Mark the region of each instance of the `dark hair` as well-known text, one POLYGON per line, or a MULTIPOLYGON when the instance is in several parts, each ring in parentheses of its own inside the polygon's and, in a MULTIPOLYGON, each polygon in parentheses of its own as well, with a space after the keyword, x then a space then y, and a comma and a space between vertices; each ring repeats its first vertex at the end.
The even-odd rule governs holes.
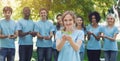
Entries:
MULTIPOLYGON (((59 22, 57 22, 56 26, 57 30, 60 30, 60 26, 61 27, 59 22)), ((56 17, 56 19, 60 16, 62 16, 62 14, 58 14, 56 17)))
POLYGON ((10 11, 12 14, 12 8, 8 6, 6 6, 3 8, 3 12, 5 12, 10 11))
POLYGON ((92 22, 92 16, 94 15, 96 19, 97 24, 99 22, 101 18, 99 13, 95 11, 89 14, 89 21, 92 22))
POLYGON ((23 10, 23 12, 26 8, 30 10, 30 8, 28 7, 24 7, 23 10))
MULTIPOLYGON (((84 20, 82 16, 77 16, 77 18, 81 18, 83 22, 82 23, 82 27, 84 30, 85 32, 86 30, 86 28, 84 24, 84 20)), ((77 22, 76 25, 77 27, 77 22)))
POLYGON ((56 17, 56 19, 60 16, 62 16, 62 14, 58 14, 56 17))

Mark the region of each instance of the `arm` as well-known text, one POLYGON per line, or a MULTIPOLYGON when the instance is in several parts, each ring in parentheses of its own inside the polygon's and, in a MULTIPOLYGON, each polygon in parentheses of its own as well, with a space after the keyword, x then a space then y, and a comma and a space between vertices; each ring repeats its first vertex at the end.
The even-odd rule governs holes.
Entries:
POLYGON ((60 39, 56 40, 56 49, 59 51, 62 49, 66 41, 64 36, 63 35, 62 39, 60 39))
POLYGON ((32 35, 34 38, 37 34, 38 33, 33 31, 29 33, 31 34, 29 35, 32 35))
POLYGON ((77 40, 77 42, 74 42, 72 38, 70 36, 66 36, 68 37, 66 38, 69 42, 72 47, 75 51, 78 51, 82 43, 82 40, 77 40))
POLYGON ((43 39, 44 37, 39 34, 41 33, 38 32, 36 33, 38 38, 43 39))
POLYGON ((23 37, 29 34, 29 32, 22 32, 22 30, 19 30, 18 33, 19 36, 22 37, 23 37))
POLYGON ((45 41, 46 40, 50 40, 52 38, 53 34, 53 31, 52 33, 51 31, 49 36, 44 36, 45 41))
POLYGON ((0 32, 0 38, 7 38, 8 36, 3 35, 1 31, 0 32))
POLYGON ((112 41, 116 41, 115 40, 117 36, 117 34, 116 34, 112 37, 104 36, 104 38, 106 38, 112 41))
POLYGON ((18 34, 18 31, 17 31, 13 34, 15 35, 10 35, 9 38, 13 38, 11 39, 17 38, 18 34))
POLYGON ((99 41, 100 39, 100 32, 98 36, 96 36, 93 32, 92 34, 95 38, 95 39, 99 41))

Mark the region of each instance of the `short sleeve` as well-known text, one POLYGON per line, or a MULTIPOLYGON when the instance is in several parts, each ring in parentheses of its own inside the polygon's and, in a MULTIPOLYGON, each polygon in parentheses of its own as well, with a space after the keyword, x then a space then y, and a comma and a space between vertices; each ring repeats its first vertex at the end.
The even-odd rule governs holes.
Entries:
POLYGON ((17 26, 18 25, 15 21, 15 31, 18 31, 17 26))
POLYGON ((89 31, 90 27, 90 23, 87 27, 86 25, 86 31, 89 31))
POLYGON ((119 32, 118 28, 116 27, 115 26, 114 33, 114 34, 118 34, 119 32))
POLYGON ((0 24, 0 32, 2 30, 1 23, 0 24))
POLYGON ((61 39, 62 35, 61 37, 61 31, 57 31, 55 35, 55 38, 56 40, 61 39))
POLYGON ((50 22, 50 32, 53 32, 55 28, 54 27, 53 23, 50 22))
POLYGON ((37 32, 39 32, 39 24, 37 23, 35 23, 34 31, 37 32))
POLYGON ((22 24, 19 22, 21 21, 17 22, 16 29, 17 30, 22 30, 22 24))
POLYGON ((104 26, 100 26, 100 32, 104 32, 104 26))
POLYGON ((79 31, 77 38, 77 42, 79 40, 84 41, 84 32, 83 31, 79 31))

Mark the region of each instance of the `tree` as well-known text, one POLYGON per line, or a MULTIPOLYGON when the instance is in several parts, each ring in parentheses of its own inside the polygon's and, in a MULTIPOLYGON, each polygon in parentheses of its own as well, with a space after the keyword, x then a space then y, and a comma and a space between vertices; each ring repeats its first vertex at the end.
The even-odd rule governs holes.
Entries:
POLYGON ((114 0, 108 0, 110 1, 106 0, 28 0, 30 1, 26 0, 15 0, 16 3, 17 1, 17 7, 15 7, 13 18, 16 20, 20 19, 22 16, 22 11, 23 7, 27 6, 30 7, 31 11, 31 19, 35 20, 39 20, 39 9, 44 7, 48 9, 49 11, 49 17, 50 19, 54 19, 54 16, 59 13, 62 13, 67 10, 71 10, 75 12, 77 15, 81 15, 84 19, 86 24, 87 24, 89 23, 88 18, 89 13, 94 11, 98 11, 103 19, 104 17, 105 19, 105 15, 108 13, 108 9, 114 4, 114 0))

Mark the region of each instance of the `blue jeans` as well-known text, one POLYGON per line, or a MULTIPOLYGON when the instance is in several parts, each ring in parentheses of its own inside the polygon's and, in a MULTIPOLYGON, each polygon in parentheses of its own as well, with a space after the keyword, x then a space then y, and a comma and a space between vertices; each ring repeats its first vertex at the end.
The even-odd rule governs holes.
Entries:
POLYGON ((79 53, 81 61, 85 60, 84 59, 84 52, 81 52, 79 53))
POLYGON ((19 45, 19 61, 31 61, 32 54, 33 50, 33 45, 19 45))
POLYGON ((15 53, 15 48, 0 48, 0 61, 6 61, 7 58, 7 61, 14 61, 15 53))
POLYGON ((47 61, 51 61, 52 57, 52 48, 50 47, 38 47, 37 50, 38 61, 45 61, 43 60, 47 61))
POLYGON ((116 51, 104 51, 105 61, 117 61, 117 56, 118 52, 116 51))
POLYGON ((58 56, 59 52, 55 49, 53 49, 53 51, 54 61, 57 61, 58 60, 58 56))

